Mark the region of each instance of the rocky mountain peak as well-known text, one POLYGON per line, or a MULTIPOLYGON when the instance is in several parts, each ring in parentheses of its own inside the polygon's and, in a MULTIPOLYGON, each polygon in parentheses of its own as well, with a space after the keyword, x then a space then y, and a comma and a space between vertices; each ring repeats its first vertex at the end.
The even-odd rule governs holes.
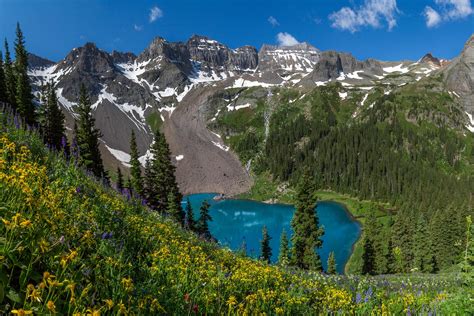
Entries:
POLYGON ((51 66, 55 64, 54 62, 45 58, 43 58, 31 53, 28 53, 28 64, 30 68, 46 68, 51 66))
POLYGON ((299 72, 308 73, 312 71, 314 67, 318 62, 320 57, 320 51, 313 46, 307 43, 301 43, 291 46, 280 46, 263 44, 259 52, 259 70, 264 71, 275 71, 280 73, 295 72, 299 72))
POLYGON ((111 54, 113 60, 115 64, 129 63, 133 63, 133 62, 137 57, 136 55, 130 52, 119 52, 114 50, 111 54))
POLYGON ((447 60, 438 58, 433 56, 432 53, 427 53, 417 62, 422 63, 428 63, 438 67, 441 67, 447 64, 448 62, 447 60))

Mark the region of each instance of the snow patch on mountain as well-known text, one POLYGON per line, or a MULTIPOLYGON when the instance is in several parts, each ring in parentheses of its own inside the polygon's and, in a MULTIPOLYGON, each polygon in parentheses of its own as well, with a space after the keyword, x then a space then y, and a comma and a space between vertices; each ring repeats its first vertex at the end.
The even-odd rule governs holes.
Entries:
POLYGON ((227 152, 227 150, 228 152, 230 148, 228 146, 218 143, 220 142, 211 141, 215 146, 227 152))
POLYGON ((109 146, 104 142, 104 144, 107 149, 117 160, 121 162, 124 166, 128 167, 132 166, 129 164, 131 157, 128 153, 127 153, 123 151, 112 148, 109 146))
POLYGON ((399 64, 399 65, 391 67, 387 67, 383 68, 383 71, 386 73, 392 73, 396 72, 405 73, 409 72, 409 71, 408 67, 403 67, 403 64, 399 64))
POLYGON ((470 122, 467 126, 466 124, 466 128, 470 131, 474 133, 474 116, 471 114, 467 112, 465 112, 467 115, 469 119, 470 122))
POLYGON ((227 110, 229 111, 233 111, 241 109, 250 107, 251 105, 250 103, 246 103, 246 104, 239 105, 235 105, 231 104, 227 105, 227 110))
POLYGON ((347 92, 338 92, 339 96, 342 100, 345 100, 347 98, 348 94, 347 92))

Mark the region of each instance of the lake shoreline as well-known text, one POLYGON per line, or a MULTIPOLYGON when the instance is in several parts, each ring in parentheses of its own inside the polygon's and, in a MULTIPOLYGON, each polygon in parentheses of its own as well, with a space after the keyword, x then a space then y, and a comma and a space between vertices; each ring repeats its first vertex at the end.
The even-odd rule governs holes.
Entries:
MULTIPOLYGON (((345 203, 338 201, 330 199, 325 199, 323 200, 318 200, 316 206, 321 202, 334 204, 341 208, 351 221, 357 224, 359 231, 357 238, 352 244, 349 256, 344 263, 342 271, 343 271, 343 275, 347 273, 346 268, 352 257, 354 253, 357 243, 361 240, 363 231, 363 225, 362 223, 349 208, 345 203)), ((276 205, 296 207, 291 203, 287 203, 272 199, 264 201, 258 199, 244 198, 240 198, 239 195, 231 195, 227 196, 218 194, 220 193, 210 192, 201 192, 197 194, 215 194, 220 197, 211 199, 216 202, 228 200, 238 200, 262 203, 268 205, 276 205)))

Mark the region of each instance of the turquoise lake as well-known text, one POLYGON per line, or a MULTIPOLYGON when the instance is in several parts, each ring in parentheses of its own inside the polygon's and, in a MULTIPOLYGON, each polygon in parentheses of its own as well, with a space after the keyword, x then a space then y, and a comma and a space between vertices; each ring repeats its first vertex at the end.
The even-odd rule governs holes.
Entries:
MULTIPOLYGON (((290 224, 294 211, 293 205, 277 204, 268 204, 256 201, 232 199, 214 201, 215 194, 202 193, 187 196, 190 200, 196 220, 199 216, 199 209, 203 201, 207 200, 211 206, 210 214, 213 219, 209 224, 212 235, 223 245, 233 250, 240 250, 245 240, 247 255, 254 257, 258 257, 260 253, 260 242, 262 234, 262 228, 265 224, 271 237, 272 261, 277 261, 279 250, 280 236, 284 228, 290 237, 292 232, 290 224)), ((319 251, 325 270, 328 256, 331 251, 335 252, 338 273, 343 273, 344 267, 351 254, 352 247, 359 237, 361 229, 359 223, 352 219, 341 204, 329 201, 322 201, 317 204, 316 210, 320 220, 320 225, 324 225, 325 233, 323 240, 323 247, 319 251)))

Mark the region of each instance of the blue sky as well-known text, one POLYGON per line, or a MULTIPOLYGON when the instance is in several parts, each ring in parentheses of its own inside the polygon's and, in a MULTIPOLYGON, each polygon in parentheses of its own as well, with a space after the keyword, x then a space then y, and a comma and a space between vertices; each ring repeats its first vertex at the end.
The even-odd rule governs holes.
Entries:
POLYGON ((474 31, 474 11, 471 0, 310 0, 273 1, 253 0, 100 0, 0 0, 0 37, 6 37, 11 43, 14 38, 15 23, 19 21, 26 36, 28 49, 38 55, 55 60, 61 59, 72 49, 90 41, 107 51, 117 50, 138 53, 146 47, 154 37, 161 36, 171 41, 185 41, 193 34, 206 35, 233 48, 244 45, 252 45, 258 48, 263 44, 291 43, 305 41, 322 50, 333 50, 350 52, 360 59, 372 57, 383 60, 417 59, 429 51, 438 57, 452 58, 458 55, 467 39, 474 31))

